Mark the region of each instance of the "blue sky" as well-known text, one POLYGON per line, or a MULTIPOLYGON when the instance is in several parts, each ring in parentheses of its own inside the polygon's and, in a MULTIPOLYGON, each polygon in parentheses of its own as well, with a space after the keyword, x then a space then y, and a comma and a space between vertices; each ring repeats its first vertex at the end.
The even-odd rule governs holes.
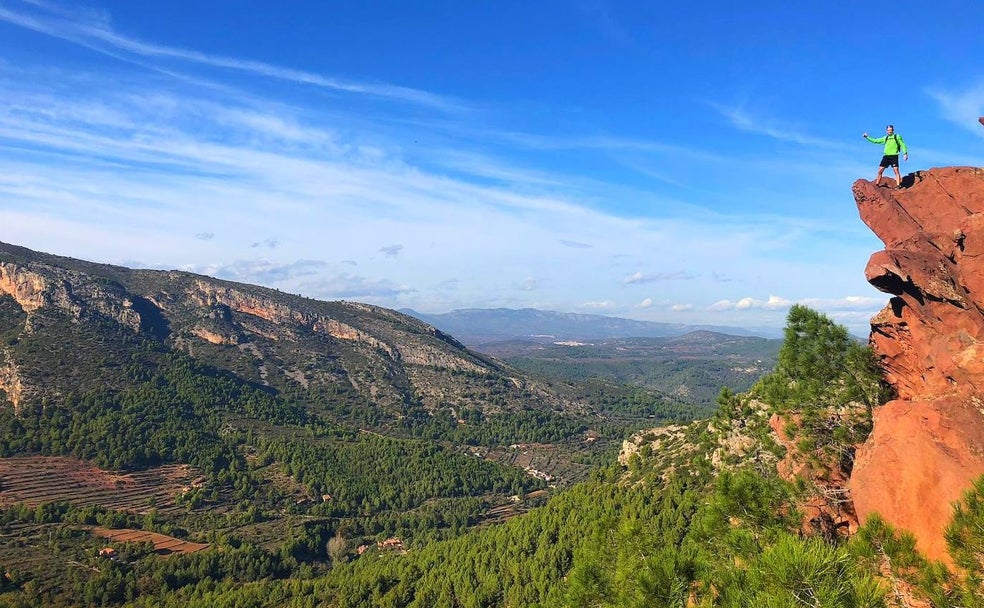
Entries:
POLYGON ((68 256, 143 267, 184 269, 326 299, 347 299, 432 313, 467 307, 532 307, 670 322, 781 327, 790 303, 805 302, 861 333, 888 298, 864 282, 864 265, 881 244, 860 221, 849 187, 856 178, 872 179, 881 151, 859 137, 864 130, 879 135, 890 121, 911 146, 904 172, 949 165, 984 165, 984 45, 977 2, 869 3, 552 1, 255 3, 207 1, 67 3, 44 0, 0 0, 0 240, 68 256))

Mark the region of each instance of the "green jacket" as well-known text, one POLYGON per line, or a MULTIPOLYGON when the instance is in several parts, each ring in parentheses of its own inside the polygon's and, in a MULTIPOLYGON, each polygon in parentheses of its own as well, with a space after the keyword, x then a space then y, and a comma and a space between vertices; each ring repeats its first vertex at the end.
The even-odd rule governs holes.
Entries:
POLYGON ((877 144, 884 144, 884 155, 890 155, 907 154, 907 147, 901 136, 896 133, 892 134, 894 135, 875 138, 867 138, 870 143, 877 144))

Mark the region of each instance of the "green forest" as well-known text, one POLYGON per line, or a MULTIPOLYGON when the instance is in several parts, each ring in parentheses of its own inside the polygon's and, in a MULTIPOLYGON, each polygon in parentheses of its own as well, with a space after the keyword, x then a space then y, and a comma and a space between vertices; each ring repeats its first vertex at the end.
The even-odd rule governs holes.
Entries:
POLYGON ((560 381, 569 382, 597 393, 603 385, 631 388, 638 394, 647 394, 650 402, 676 403, 699 408, 701 416, 707 416, 714 410, 716 397, 722 385, 740 393, 747 390, 774 366, 779 341, 760 338, 744 338, 708 332, 698 332, 675 338, 643 338, 608 340, 574 346, 554 345, 508 349, 504 347, 503 358, 518 369, 560 381))
MULTIPOLYGON (((765 606, 879 607, 902 594, 942 608, 983 605, 984 480, 967 493, 947 531, 954 568, 924 560, 911 539, 874 517, 852 537, 805 530, 797 502, 814 490, 808 480, 783 481, 774 466, 785 450, 770 433, 769 416, 795 416, 797 448, 817 466, 852 466, 854 446, 870 431, 872 410, 890 396, 872 353, 825 316, 802 306, 792 307, 775 369, 743 393, 721 387, 710 417, 675 428, 673 444, 655 430, 631 436, 638 448, 621 464, 612 456, 580 482, 551 490, 549 497, 501 523, 482 522, 491 496, 513 495, 518 504, 547 488, 545 482, 454 448, 449 438, 476 446, 536 432, 565 434, 533 411, 470 433, 458 429, 484 422, 480 412, 458 413, 467 423, 425 418, 410 405, 400 438, 361 431, 327 415, 342 405, 310 406, 241 382, 177 354, 156 352, 150 343, 141 351, 153 366, 135 360, 125 373, 135 380, 127 391, 91 390, 13 415, 10 407, 0 410, 0 449, 4 455, 34 453, 78 456, 111 468, 145 468, 168 462, 189 462, 207 473, 208 483, 183 495, 177 510, 139 514, 74 504, 13 505, 0 510, 4 562, 0 563, 0 606, 254 607, 430 607, 765 606), (89 533, 92 526, 146 530, 210 544, 205 552, 158 555, 148 543, 120 543, 112 559, 98 556, 105 542, 89 533), (52 558, 41 568, 16 557, 40 550, 52 558), (725 449, 737 434, 746 442, 741 453, 725 449), (291 478, 296 488, 269 482, 275 474, 291 478)), ((630 392, 624 398, 645 413, 645 398, 630 392)), ((598 411, 618 408, 609 402, 595 404, 598 411)))

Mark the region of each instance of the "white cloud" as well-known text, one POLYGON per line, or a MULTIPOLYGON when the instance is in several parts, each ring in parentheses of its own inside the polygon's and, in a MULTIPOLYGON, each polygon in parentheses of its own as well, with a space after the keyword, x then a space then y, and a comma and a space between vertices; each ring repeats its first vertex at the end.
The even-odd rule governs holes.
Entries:
MULTIPOLYGON (((299 259, 358 260, 366 275, 387 272, 372 260, 374 251, 391 252, 408 261, 394 283, 359 288, 319 289, 317 294, 366 292, 373 296, 426 297, 422 289, 453 277, 459 279, 458 302, 471 307, 517 304, 515 291, 543 287, 530 277, 551 277, 551 291, 543 294, 545 307, 564 310, 576 309, 586 293, 592 302, 609 302, 600 310, 614 310, 603 281, 614 258, 625 265, 677 257, 689 270, 655 273, 635 272, 624 279, 625 285, 670 280, 676 285, 694 284, 691 301, 726 293, 701 281, 727 258, 737 269, 754 262, 741 261, 794 246, 814 228, 801 221, 778 217, 724 217, 706 213, 693 219, 671 216, 629 220, 579 204, 578 197, 563 189, 528 192, 456 178, 413 164, 374 134, 337 136, 330 125, 307 126, 301 110, 280 120, 313 133, 322 129, 331 145, 298 148, 293 138, 252 137, 257 121, 224 120, 242 102, 253 112, 284 112, 284 107, 243 96, 215 101, 194 87, 157 93, 157 82, 118 83, 114 88, 87 74, 94 87, 70 102, 48 93, 46 80, 28 81, 6 91, 5 95, 45 97, 52 103, 23 103, 16 116, 0 108, 0 135, 35 149, 37 159, 19 154, 6 158, 0 173, 0 207, 16 204, 20 219, 3 224, 30 238, 22 243, 57 252, 111 260, 139 258, 175 266, 198 264, 202 258, 250 256, 241 243, 262 245, 272 256, 270 264, 288 265, 299 259), (77 224, 71 239, 56 239, 53 232, 26 229, 44 214, 56 214, 77 224), (222 232, 178 250, 172 234, 187 234, 190 217, 198 227, 223 226, 222 232), (93 239, 95 218, 108 232, 145 233, 126 251, 118 238, 93 239), (79 119, 78 106, 113 108, 112 119, 93 122, 94 111, 79 119), (366 156, 359 152, 363 135, 383 144, 383 153, 366 156), (387 248, 366 248, 372 241, 398 243, 387 248), (274 231, 285 240, 267 237, 274 231)), ((291 281, 295 277, 256 269, 225 275, 291 281)))
POLYGON ((794 302, 788 299, 773 295, 771 295, 765 300, 758 299, 751 297, 743 297, 736 301, 726 300, 719 300, 708 307, 708 310, 716 311, 733 310, 775 310, 784 309, 790 307, 794 302))
POLYGON ((372 299, 380 298, 387 299, 414 292, 415 290, 407 286, 398 284, 386 279, 372 279, 347 273, 340 274, 324 277, 318 280, 301 283, 300 287, 303 292, 322 298, 329 299, 359 298, 372 299))
MULTIPOLYGON (((735 301, 724 299, 713 303, 705 310, 719 314, 731 312, 746 316, 766 311, 783 312, 795 303, 807 306, 828 316, 835 321, 846 326, 857 335, 863 335, 867 332, 870 319, 887 303, 887 297, 849 296, 841 298, 801 298, 795 301, 774 295, 764 300, 751 297, 745 297, 735 301)), ((750 321, 737 318, 733 322, 746 324, 750 321)), ((779 325, 779 319, 775 318, 775 324, 779 325)))
POLYGON ((398 256, 403 249, 404 246, 401 244, 393 244, 395 245, 384 246, 379 248, 378 251, 382 253, 387 257, 394 257, 398 256))
POLYGON ((984 81, 979 81, 960 90, 931 89, 926 92, 939 104, 943 118, 978 135, 983 134, 978 118, 984 115, 984 81))
POLYGON ((281 263, 263 259, 255 260, 237 260, 232 263, 202 266, 189 265, 182 268, 187 271, 242 282, 267 285, 281 283, 289 279, 319 274, 327 266, 326 262, 315 260, 299 260, 289 263, 281 263))
POLYGON ((613 311, 619 308, 615 302, 608 300, 603 300, 601 301, 590 301, 580 304, 579 308, 584 310, 601 311, 613 311))
POLYGON ((833 141, 805 134, 803 127, 799 125, 783 123, 773 119, 765 119, 752 115, 742 106, 728 106, 708 101, 709 106, 716 110, 729 121, 732 126, 740 130, 765 135, 771 138, 813 148, 842 149, 846 147, 844 143, 837 141, 833 141))
MULTIPOLYGON (((723 156, 698 149, 612 136, 524 135, 444 116, 443 98, 413 110, 441 116, 408 121, 396 103, 364 111, 347 96, 327 96, 298 86, 287 103, 223 83, 221 70, 207 72, 216 80, 204 82, 169 76, 173 64, 219 67, 229 59, 155 45, 118 34, 97 17, 35 17, 32 28, 141 58, 160 71, 124 65, 107 74, 45 66, 0 66, 0 238, 16 237, 23 246, 105 262, 140 259, 153 266, 194 268, 238 280, 265 283, 319 297, 366 298, 385 306, 425 308, 523 306, 633 314, 654 320, 690 302, 693 321, 708 310, 747 316, 781 306, 784 299, 737 303, 744 293, 816 294, 816 276, 830 277, 829 293, 863 293, 863 271, 830 272, 834 255, 839 268, 871 254, 864 227, 764 213, 716 212, 707 201, 720 194, 703 189, 685 200, 625 185, 602 171, 580 175, 536 168, 538 158, 549 157, 542 167, 565 166, 555 158, 568 151, 594 159, 636 154, 694 165, 697 171, 720 166, 723 156), (640 305, 619 305, 611 299, 620 279, 623 285, 660 283, 640 305), (835 251, 818 264, 812 248, 835 251), (656 264, 676 271, 644 272, 656 264)), ((394 89, 364 91, 352 82, 352 93, 417 104, 394 89)), ((276 69, 244 63, 239 71, 276 69)), ((0 19, 25 19, 0 8, 0 19)))
POLYGON ((829 311, 876 311, 881 309, 889 301, 889 296, 886 295, 881 297, 857 296, 848 296, 839 299, 825 298, 804 298, 797 302, 804 305, 818 310, 829 311))
POLYGON ((15 25, 83 46, 118 58, 130 55, 142 58, 175 60, 199 65, 245 72, 252 75, 304 84, 340 92, 371 96, 418 104, 445 110, 461 109, 460 104, 436 94, 407 87, 387 84, 369 84, 343 80, 252 60, 215 55, 147 42, 119 34, 110 27, 108 18, 91 19, 91 14, 64 10, 51 4, 38 2, 34 4, 43 11, 27 14, 0 6, 0 20, 15 25))
POLYGON ((670 307, 670 311, 671 310, 675 312, 690 311, 694 309, 694 306, 691 304, 675 304, 670 307))
POLYGON ((624 278, 622 282, 626 285, 642 284, 663 281, 690 280, 697 278, 693 273, 686 271, 674 271, 674 272, 648 273, 636 272, 624 278))
POLYGON ((786 298, 777 297, 779 296, 770 295, 767 301, 763 305, 764 308, 771 309, 784 309, 789 307, 794 303, 786 298))

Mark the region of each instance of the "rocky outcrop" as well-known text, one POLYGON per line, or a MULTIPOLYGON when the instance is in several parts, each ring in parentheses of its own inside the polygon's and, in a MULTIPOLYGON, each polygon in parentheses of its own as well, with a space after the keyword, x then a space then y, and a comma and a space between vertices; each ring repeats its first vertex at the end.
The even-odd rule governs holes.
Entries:
MULTIPOLYGON (((17 412, 23 398, 23 387, 17 367, 12 360, 4 361, 5 357, 0 352, 0 390, 5 394, 7 399, 14 405, 14 411, 17 412)), ((0 398, 0 404, 4 400, 0 398)))
POLYGON ((21 307, 26 312, 31 312, 43 306, 45 301, 46 284, 44 278, 40 275, 22 268, 17 265, 9 263, 0 263, 0 294, 10 295, 21 307))
MULTIPOLYGON (((299 310, 259 294, 250 293, 204 280, 198 280, 188 295, 201 306, 209 308, 220 307, 234 312, 253 316, 268 321, 283 330, 282 339, 290 339, 291 330, 296 329, 329 336, 335 339, 359 343, 385 355, 390 359, 408 365, 422 365, 481 374, 488 373, 486 368, 449 350, 423 348, 413 341, 402 340, 390 341, 337 319, 323 315, 299 310)), ((214 344, 224 343, 228 344, 237 343, 234 338, 201 327, 195 329, 195 335, 214 344)), ((337 305, 349 307, 363 315, 387 316, 384 310, 362 304, 345 302, 337 305)), ((428 326, 425 335, 436 338, 437 332, 428 326)), ((397 322, 405 325, 408 319, 402 316, 397 322)), ((272 335, 270 339, 278 339, 278 335, 272 335)))
POLYGON ((138 332, 141 327, 141 317, 133 307, 133 303, 119 286, 108 282, 98 282, 80 273, 66 269, 46 267, 38 270, 30 266, 0 261, 0 295, 10 295, 27 314, 49 306, 67 312, 76 322, 90 315, 99 315, 110 318, 138 332))
POLYGON ((789 428, 800 426, 802 416, 792 413, 787 416, 773 414, 768 421, 775 439, 785 450, 785 455, 776 465, 777 472, 782 479, 792 483, 804 483, 804 489, 797 503, 797 508, 802 517, 801 528, 804 534, 811 535, 819 534, 827 538, 843 537, 853 535, 858 529, 858 517, 847 490, 849 473, 835 458, 827 458, 825 462, 821 462, 802 453, 794 436, 789 432, 789 428))
POLYGON ((897 399, 874 411, 874 431, 858 451, 850 483, 856 509, 862 520, 877 511, 890 523, 914 532, 918 547, 931 558, 947 559, 943 534, 951 514, 952 505, 984 470, 984 196, 984 169, 957 167, 918 172, 905 177, 902 190, 880 188, 865 180, 858 180, 853 187, 861 218, 885 244, 885 250, 872 254, 865 272, 870 284, 893 296, 887 306, 872 319, 870 341, 880 359, 889 383, 895 388, 897 399))
MULTIPOLYGON (((326 334, 337 339, 362 342, 373 348, 380 349, 392 358, 398 356, 395 350, 385 343, 366 333, 337 320, 317 315, 310 315, 269 298, 214 284, 200 279, 188 294, 203 307, 224 307, 233 311, 257 317, 286 328, 297 326, 316 333, 326 334)), ((203 336, 207 341, 216 341, 203 336)))

